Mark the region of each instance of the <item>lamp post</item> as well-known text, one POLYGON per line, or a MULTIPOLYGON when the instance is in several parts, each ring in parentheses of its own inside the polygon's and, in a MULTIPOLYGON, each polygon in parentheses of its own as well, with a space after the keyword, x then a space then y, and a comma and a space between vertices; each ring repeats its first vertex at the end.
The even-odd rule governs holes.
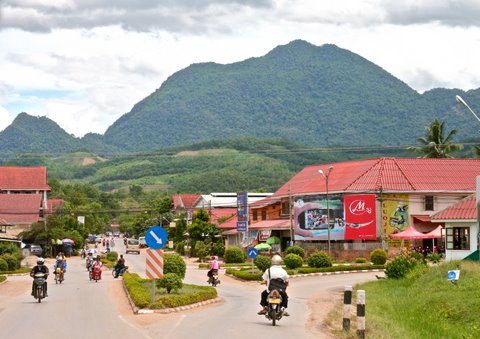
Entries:
POLYGON ((480 118, 477 115, 469 106, 459 95, 456 95, 456 101, 461 104, 468 108, 469 111, 474 115, 476 119, 480 122, 480 118))
POLYGON ((329 218, 330 220, 329 205, 329 199, 328 182, 329 176, 334 167, 330 166, 328 169, 328 173, 324 173, 323 169, 319 169, 318 172, 324 177, 326 185, 326 192, 327 212, 327 227, 328 247, 328 252, 331 257, 331 247, 330 242, 331 244, 330 235, 330 223, 329 218))

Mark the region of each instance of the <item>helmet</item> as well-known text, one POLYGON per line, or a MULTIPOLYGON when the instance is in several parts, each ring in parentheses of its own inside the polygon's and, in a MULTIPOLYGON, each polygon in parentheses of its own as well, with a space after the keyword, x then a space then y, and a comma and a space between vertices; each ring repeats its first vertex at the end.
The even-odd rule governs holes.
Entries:
POLYGON ((280 255, 274 255, 272 258, 272 265, 280 265, 282 263, 282 259, 280 255))
POLYGON ((100 260, 100 255, 97 255, 96 258, 96 260, 100 260))
POLYGON ((45 260, 43 259, 45 258, 39 257, 37 260, 37 264, 39 265, 43 265, 45 260))

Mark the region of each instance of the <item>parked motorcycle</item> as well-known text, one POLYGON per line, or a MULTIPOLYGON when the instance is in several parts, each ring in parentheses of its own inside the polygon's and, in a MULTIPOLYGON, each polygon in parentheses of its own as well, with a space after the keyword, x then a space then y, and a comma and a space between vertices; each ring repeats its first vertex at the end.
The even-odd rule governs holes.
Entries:
POLYGON ((43 273, 36 273, 34 276, 34 285, 33 294, 34 298, 38 300, 38 303, 42 303, 40 301, 46 297, 45 288, 47 275, 43 273))
POLYGON ((128 266, 124 266, 118 273, 117 275, 117 270, 115 268, 112 270, 112 274, 114 278, 118 278, 120 276, 124 276, 122 275, 126 272, 128 272, 128 266))
POLYGON ((61 267, 57 267, 55 270, 55 282, 56 284, 60 283, 61 284, 63 282, 64 278, 64 272, 62 268, 61 267))
POLYGON ((216 287, 219 283, 220 285, 220 280, 218 276, 218 271, 217 269, 213 269, 212 271, 212 275, 209 280, 209 284, 210 284, 214 287, 216 287))
POLYGON ((282 298, 280 293, 278 290, 274 289, 268 294, 267 300, 268 306, 267 305, 268 310, 266 314, 265 315, 267 319, 272 321, 272 325, 275 326, 277 321, 278 321, 282 318, 283 314, 283 310, 281 306, 282 302, 282 298))

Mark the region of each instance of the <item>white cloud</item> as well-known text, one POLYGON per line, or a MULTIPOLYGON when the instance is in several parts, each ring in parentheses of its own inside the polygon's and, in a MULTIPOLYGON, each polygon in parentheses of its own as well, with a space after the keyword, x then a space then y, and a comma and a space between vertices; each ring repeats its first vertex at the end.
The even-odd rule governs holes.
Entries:
POLYGON ((480 87, 480 65, 477 61, 480 49, 479 3, 472 0, 409 0, 400 2, 391 0, 341 0, 333 2, 310 0, 235 1, 231 0, 170 0, 161 2, 149 0, 135 2, 124 0, 71 0, 53 1, 41 0, 5 0, 1 3, 0 58, 0 105, 4 108, 2 117, 8 116, 10 121, 20 112, 48 116, 68 132, 80 137, 88 132, 102 133, 116 120, 141 100, 157 89, 167 77, 193 63, 206 62, 230 63, 264 55, 278 45, 282 45, 296 39, 302 39, 317 45, 332 43, 358 54, 378 65, 420 92, 436 87, 460 88, 466 90, 480 87))

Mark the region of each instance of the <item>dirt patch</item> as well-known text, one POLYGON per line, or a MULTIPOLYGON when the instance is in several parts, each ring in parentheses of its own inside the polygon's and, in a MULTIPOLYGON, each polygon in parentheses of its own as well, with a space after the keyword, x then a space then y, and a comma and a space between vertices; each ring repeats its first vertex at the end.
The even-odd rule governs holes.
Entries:
MULTIPOLYGON (((326 339, 337 338, 332 332, 341 329, 341 322, 337 329, 336 324, 332 323, 331 315, 342 301, 342 293, 335 293, 327 294, 323 293, 315 296, 308 302, 309 314, 307 325, 307 330, 312 333, 318 338, 324 338, 326 339)), ((336 318, 335 321, 341 320, 340 318, 336 318)))

